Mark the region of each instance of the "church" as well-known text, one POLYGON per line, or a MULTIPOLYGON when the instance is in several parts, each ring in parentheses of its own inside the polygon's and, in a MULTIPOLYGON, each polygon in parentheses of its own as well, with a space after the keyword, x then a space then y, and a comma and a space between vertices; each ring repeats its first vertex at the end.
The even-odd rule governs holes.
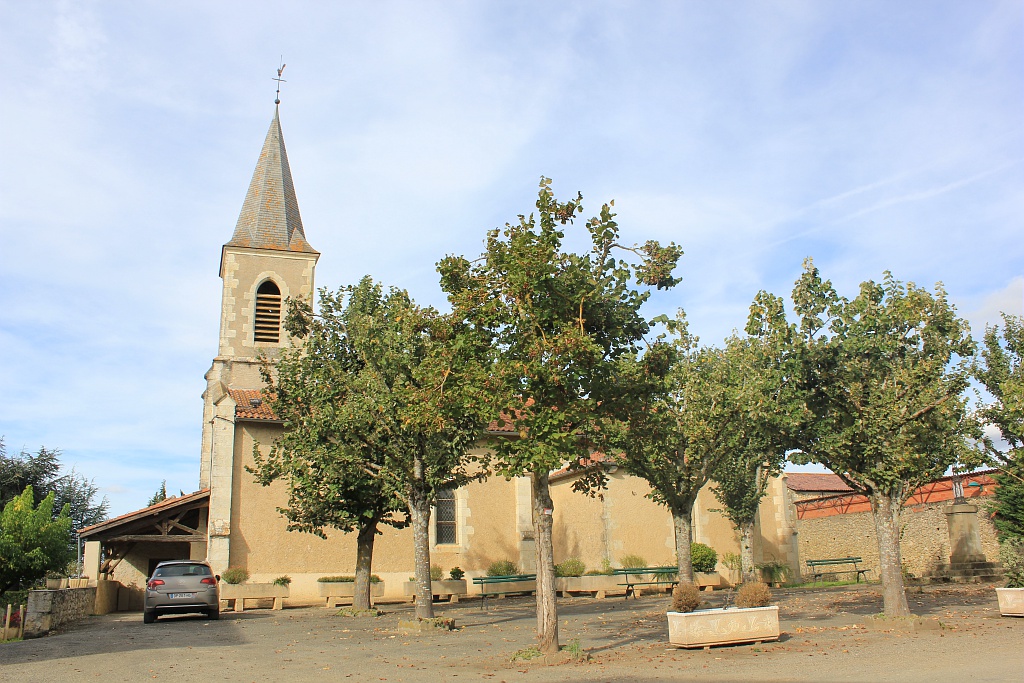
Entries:
MULTIPOLYGON (((318 255, 304 230, 285 146, 278 106, 275 110, 233 233, 220 251, 221 307, 217 352, 205 377, 198 490, 81 530, 87 576, 115 580, 131 592, 130 606, 141 605, 142 588, 157 562, 172 559, 207 559, 218 574, 230 567, 246 568, 253 582, 270 582, 283 575, 291 578, 289 602, 310 604, 318 601, 317 578, 355 573, 356 535, 328 530, 326 540, 308 533, 290 532, 278 508, 288 500, 284 481, 263 488, 248 471, 254 443, 272 444, 283 428, 261 396, 260 355, 273 358, 292 343, 282 325, 282 303, 289 297, 313 300, 318 255)), ((619 566, 623 555, 640 555, 650 566, 676 563, 671 514, 647 498, 647 483, 609 466, 607 489, 593 499, 571 491, 575 473, 561 472, 552 474, 555 562, 578 557, 591 569, 619 566)), ((445 572, 459 566, 470 577, 482 575, 493 561, 510 560, 524 572, 533 572, 535 561, 529 479, 493 476, 439 496, 430 522, 431 561, 445 572)), ((756 560, 787 564, 792 578, 799 577, 798 504, 803 499, 842 496, 849 489, 833 475, 789 474, 772 481, 761 505, 754 549, 756 560)), ((372 571, 384 581, 384 599, 404 599, 403 585, 413 573, 412 531, 386 528, 375 546, 372 571)), ((739 535, 717 508, 718 502, 707 488, 701 492, 694 510, 694 540, 708 544, 721 555, 739 552, 739 535)), ((503 434, 503 424, 492 423, 492 437, 503 434)))

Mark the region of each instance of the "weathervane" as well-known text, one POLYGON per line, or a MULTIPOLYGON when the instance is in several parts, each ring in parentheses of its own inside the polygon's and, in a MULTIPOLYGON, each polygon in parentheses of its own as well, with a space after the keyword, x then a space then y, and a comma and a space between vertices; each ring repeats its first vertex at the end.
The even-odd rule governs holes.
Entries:
POLYGON ((283 71, 286 66, 283 62, 283 55, 281 61, 281 65, 277 71, 277 77, 272 79, 273 80, 277 81, 277 88, 275 100, 275 104, 278 105, 280 104, 280 84, 283 82, 287 82, 282 76, 283 71))

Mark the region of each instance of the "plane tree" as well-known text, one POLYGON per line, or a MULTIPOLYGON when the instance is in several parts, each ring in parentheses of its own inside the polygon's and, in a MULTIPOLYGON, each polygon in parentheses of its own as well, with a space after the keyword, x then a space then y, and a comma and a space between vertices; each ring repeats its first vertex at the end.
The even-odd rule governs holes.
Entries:
POLYGON ((566 230, 582 213, 582 195, 564 202, 555 199, 550 179, 542 178, 534 212, 487 234, 485 254, 473 261, 461 256, 448 256, 438 264, 442 289, 447 293, 454 312, 475 328, 486 332, 492 340, 495 358, 490 370, 499 404, 519 436, 493 443, 494 468, 504 476, 528 476, 531 482, 537 580, 537 627, 539 648, 547 654, 559 650, 552 537, 554 507, 549 491, 549 473, 570 464, 589 460, 592 442, 587 438, 600 415, 614 410, 616 360, 636 353, 650 325, 639 312, 649 295, 648 287, 669 288, 678 281, 671 274, 682 252, 673 244, 663 247, 652 240, 640 246, 622 244, 610 203, 584 224, 590 250, 577 254, 562 248, 566 230))

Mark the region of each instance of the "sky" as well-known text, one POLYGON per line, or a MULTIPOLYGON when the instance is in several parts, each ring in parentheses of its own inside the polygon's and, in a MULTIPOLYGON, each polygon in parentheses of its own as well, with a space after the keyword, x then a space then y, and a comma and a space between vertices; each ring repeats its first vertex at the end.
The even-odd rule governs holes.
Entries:
POLYGON ((846 297, 885 272, 930 288, 940 281, 977 336, 1006 313, 1024 312, 1024 1, 677 2, 197 2, 0 0, 0 56, 4 65, 0 182, 0 431, 9 452, 58 447, 65 465, 94 480, 117 515, 143 506, 163 480, 171 493, 198 489, 203 377, 218 347, 220 246, 231 237, 273 110, 276 68, 286 62, 280 114, 306 236, 320 253, 316 285, 334 289, 364 276, 407 289, 421 303, 445 307, 434 264, 447 254, 480 255, 486 231, 531 211, 541 175, 551 177, 560 198, 582 192, 589 215, 613 198, 624 242, 674 241, 683 248, 680 286, 652 297, 645 311, 652 316, 685 308, 693 332, 712 345, 744 325, 749 304, 760 289, 787 296, 808 256, 846 297))

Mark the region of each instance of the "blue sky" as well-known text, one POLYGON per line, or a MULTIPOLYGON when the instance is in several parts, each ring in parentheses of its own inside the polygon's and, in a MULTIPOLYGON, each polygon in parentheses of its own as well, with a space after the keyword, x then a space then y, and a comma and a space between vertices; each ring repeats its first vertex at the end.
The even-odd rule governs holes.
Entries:
POLYGON ((142 506, 164 478, 172 491, 197 489, 203 376, 217 348, 220 246, 230 238, 273 109, 275 69, 282 54, 286 65, 281 117, 307 238, 322 253, 316 284, 335 288, 365 274, 408 289, 420 302, 444 305, 433 264, 447 253, 479 254, 485 231, 531 209, 540 175, 551 176, 561 197, 582 191, 589 211, 614 197, 624 240, 674 240, 684 248, 679 287, 651 299, 650 315, 684 307, 702 341, 715 344, 744 322, 747 306, 759 288, 786 295, 808 255, 845 295, 889 268, 899 279, 930 285, 940 280, 977 333, 1004 311, 1021 315, 1024 302, 1024 2, 1010 2, 346 2, 1 2, 0 47, 4 68, 3 164, 0 168, 0 429, 9 450, 55 447, 110 498, 114 515, 142 506))

